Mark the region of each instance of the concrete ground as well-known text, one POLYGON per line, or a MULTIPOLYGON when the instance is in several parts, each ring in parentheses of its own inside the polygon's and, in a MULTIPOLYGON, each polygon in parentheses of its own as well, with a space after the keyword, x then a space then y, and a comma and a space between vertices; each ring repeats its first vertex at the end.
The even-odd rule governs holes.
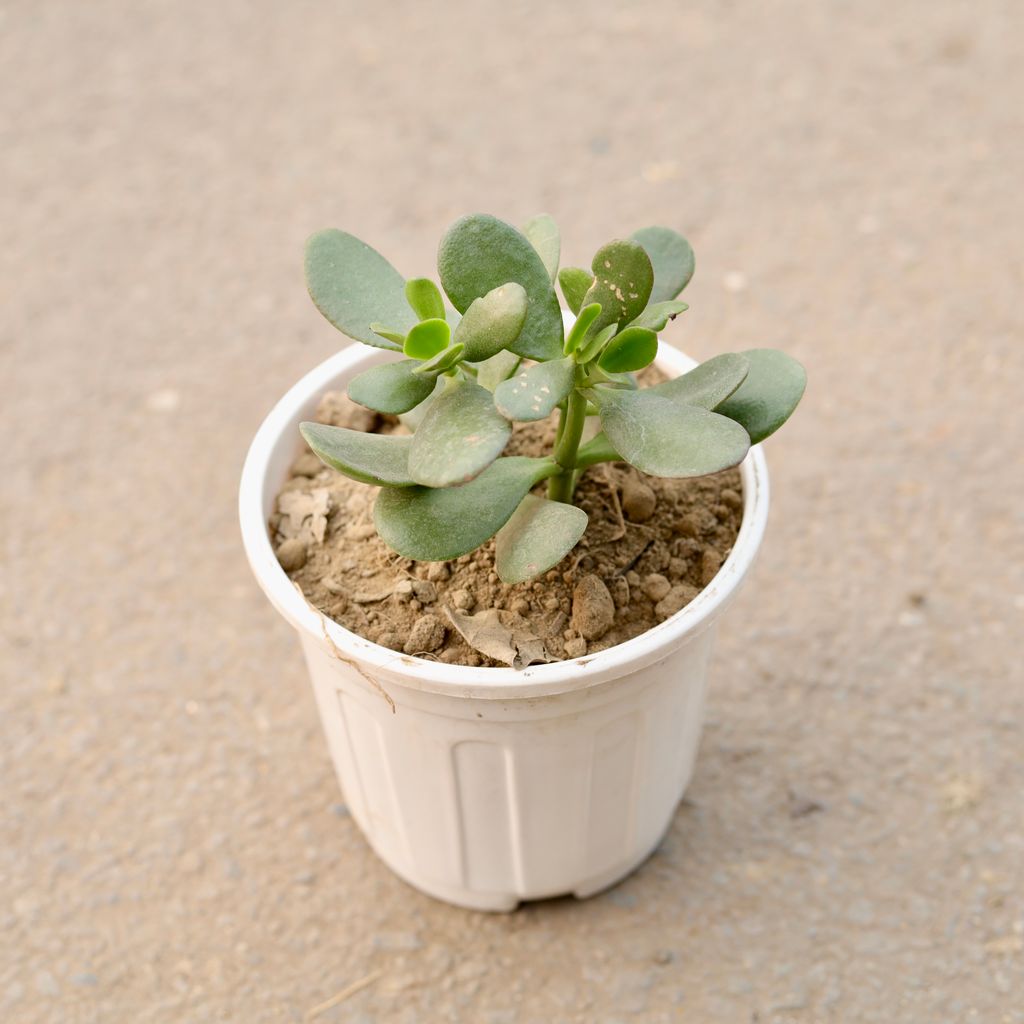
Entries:
POLYGON ((5 1023, 299 1021, 339 994, 318 1022, 965 1022, 1024 1022, 1024 682, 1020 640, 1024 623, 1022 233, 1024 10, 1017 1, 692 3, 112 3, 0 4, 0 418, 0 666, 0 1017, 5 1023), (343 343, 307 301, 301 275, 302 241, 315 228, 340 225, 373 242, 407 273, 430 273, 437 237, 458 213, 481 209, 515 220, 546 209, 562 223, 567 262, 580 264, 605 240, 656 221, 683 229, 699 254, 690 310, 668 335, 698 357, 759 345, 783 346, 807 364, 811 386, 798 416, 767 446, 775 490, 770 532, 757 572, 723 627, 697 777, 662 849, 632 879, 591 902, 552 901, 497 918, 449 908, 409 890, 370 854, 341 802, 294 637, 257 590, 241 554, 234 503, 242 457, 259 420, 287 386, 343 343))

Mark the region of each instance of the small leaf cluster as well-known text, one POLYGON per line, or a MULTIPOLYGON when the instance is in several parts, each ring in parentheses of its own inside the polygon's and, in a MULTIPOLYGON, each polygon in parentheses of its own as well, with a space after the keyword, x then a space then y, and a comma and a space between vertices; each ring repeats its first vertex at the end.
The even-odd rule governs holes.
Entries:
POLYGON ((571 502, 580 475, 596 463, 621 460, 648 474, 666 477, 698 477, 738 465, 751 446, 773 433, 792 414, 806 387, 803 367, 782 352, 765 348, 716 356, 676 379, 641 389, 634 375, 655 361, 659 332, 688 306, 677 298, 694 274, 694 250, 678 232, 651 226, 600 247, 588 268, 560 267, 560 235, 549 215, 535 216, 520 230, 491 215, 475 214, 458 219, 440 240, 437 283, 426 277, 406 280, 379 252, 339 229, 319 232, 306 245, 306 277, 312 300, 327 319, 350 338, 393 352, 396 357, 362 372, 348 384, 349 397, 369 409, 400 416, 412 432, 407 436, 383 436, 313 423, 300 425, 305 440, 324 462, 352 478, 381 488, 373 514, 380 537, 399 554, 420 561, 447 560, 468 553, 495 536, 497 573, 506 584, 530 579, 557 564, 583 536, 588 516, 571 502), (553 451, 540 457, 503 456, 514 423, 547 419, 559 416, 553 451), (556 285, 576 319, 566 333, 556 285), (532 491, 547 479, 547 498, 532 491))

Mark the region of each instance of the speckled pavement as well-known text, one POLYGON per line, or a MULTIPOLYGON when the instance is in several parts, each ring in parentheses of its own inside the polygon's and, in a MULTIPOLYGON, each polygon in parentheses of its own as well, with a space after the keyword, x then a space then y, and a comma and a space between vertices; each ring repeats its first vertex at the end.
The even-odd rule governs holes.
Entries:
POLYGON ((697 1024, 1009 1024, 1024 1021, 1024 619, 1022 235, 1024 8, 1014 0, 955 3, 491 3, 8 3, 0 4, 0 408, 4 442, 0 450, 0 1018, 5 1024, 199 1022, 693 1022, 697 1024), (656 221, 679 227, 694 241, 699 270, 669 337, 698 357, 759 345, 782 346, 806 362, 811 384, 799 414, 767 447, 775 499, 759 569, 723 624, 697 776, 662 848, 633 878, 590 902, 552 901, 496 917, 452 909, 409 890, 370 854, 340 800, 296 642, 250 579, 234 520, 237 479, 250 435, 281 392, 343 342, 307 301, 301 277, 301 243, 314 228, 340 225, 373 242, 407 273, 431 272, 436 239, 455 215, 479 208, 516 221, 544 209, 561 221, 568 262, 581 263, 606 239, 656 221))

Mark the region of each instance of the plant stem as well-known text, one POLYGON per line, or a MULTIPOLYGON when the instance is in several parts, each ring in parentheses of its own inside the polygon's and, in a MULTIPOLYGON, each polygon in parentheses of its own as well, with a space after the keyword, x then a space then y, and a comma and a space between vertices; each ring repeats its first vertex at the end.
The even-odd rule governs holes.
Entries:
POLYGON ((550 499, 567 503, 572 502, 576 479, 576 458, 586 418, 587 399, 575 388, 569 396, 566 408, 561 418, 558 437, 553 454, 554 459, 563 471, 549 480, 548 495, 550 499))

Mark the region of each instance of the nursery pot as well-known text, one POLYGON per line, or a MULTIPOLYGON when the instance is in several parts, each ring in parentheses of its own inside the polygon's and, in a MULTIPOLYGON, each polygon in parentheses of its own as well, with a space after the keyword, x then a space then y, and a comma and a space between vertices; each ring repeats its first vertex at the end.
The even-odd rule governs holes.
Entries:
MULTIPOLYGON (((711 583, 682 611, 630 641, 578 659, 516 669, 450 665, 401 654, 368 641, 325 618, 303 598, 278 563, 267 530, 276 495, 302 445, 297 424, 311 418, 324 391, 343 388, 354 375, 395 355, 353 344, 308 373, 274 407, 256 434, 245 463, 240 490, 240 519, 246 553, 257 580, 271 602, 299 634, 330 752, 351 814, 378 855, 399 876, 428 895, 469 908, 506 912, 525 900, 572 894, 582 899, 616 883, 644 861, 661 841, 691 777, 701 731, 706 680, 718 618, 749 570, 764 534, 769 499, 766 463, 757 445, 742 462, 743 519, 734 548, 711 583)), ((657 365, 672 377, 687 371, 695 362, 661 341, 657 365)))

